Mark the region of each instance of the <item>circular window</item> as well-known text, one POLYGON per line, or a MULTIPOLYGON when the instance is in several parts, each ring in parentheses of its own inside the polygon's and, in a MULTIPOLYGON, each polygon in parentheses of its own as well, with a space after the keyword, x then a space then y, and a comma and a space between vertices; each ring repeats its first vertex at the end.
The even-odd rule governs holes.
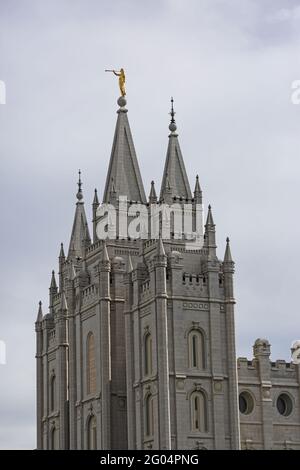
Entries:
POLYGON ((242 414, 250 414, 253 410, 254 406, 254 402, 252 396, 247 392, 242 392, 239 396, 239 409, 242 414))
POLYGON ((292 401, 289 395, 285 394, 281 394, 277 399, 277 404, 276 402, 277 409, 280 414, 284 416, 288 416, 291 414, 293 407, 292 401))

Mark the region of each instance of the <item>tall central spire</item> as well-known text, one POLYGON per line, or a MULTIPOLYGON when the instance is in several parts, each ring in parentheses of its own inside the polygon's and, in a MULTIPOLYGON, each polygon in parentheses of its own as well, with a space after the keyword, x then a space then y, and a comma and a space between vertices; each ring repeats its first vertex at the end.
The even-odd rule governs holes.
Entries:
POLYGON ((118 99, 118 105, 121 107, 117 110, 118 115, 110 160, 103 199, 103 202, 110 202, 112 195, 115 197, 123 196, 127 196, 128 200, 146 203, 146 198, 142 180, 139 168, 133 141, 128 119, 126 105, 126 100, 123 96, 118 99))

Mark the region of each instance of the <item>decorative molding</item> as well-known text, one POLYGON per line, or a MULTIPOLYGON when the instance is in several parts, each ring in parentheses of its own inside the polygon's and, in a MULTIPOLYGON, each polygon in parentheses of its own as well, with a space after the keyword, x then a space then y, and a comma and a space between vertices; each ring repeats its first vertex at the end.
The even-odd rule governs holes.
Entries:
POLYGON ((208 311, 209 309, 209 305, 208 303, 190 302, 183 302, 183 309, 192 310, 204 310, 208 311))

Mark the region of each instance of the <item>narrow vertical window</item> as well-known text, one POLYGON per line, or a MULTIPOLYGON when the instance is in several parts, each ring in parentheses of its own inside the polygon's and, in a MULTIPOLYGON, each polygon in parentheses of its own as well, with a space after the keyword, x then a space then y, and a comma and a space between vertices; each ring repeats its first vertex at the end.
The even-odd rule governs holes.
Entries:
POLYGON ((96 450, 97 448, 97 425, 96 418, 94 415, 90 417, 88 424, 88 449, 91 450, 96 450))
POLYGON ((192 367, 198 368, 198 358, 199 352, 198 353, 199 346, 198 342, 199 344, 198 338, 195 333, 192 336, 192 367))
POLYGON ((207 417, 206 400, 204 394, 201 392, 194 392, 191 396, 191 403, 192 431, 199 432, 207 432, 207 417))
POLYGON ((96 392, 96 367, 95 348, 95 344, 94 335, 90 332, 87 338, 87 358, 86 362, 87 380, 87 394, 92 394, 96 392))
POLYGON ((56 378, 53 374, 50 380, 50 410, 51 412, 55 411, 56 405, 56 378))
POLYGON ((148 437, 152 437, 154 433, 154 416, 153 403, 153 399, 152 395, 148 395, 146 398, 145 403, 145 421, 146 427, 145 425, 146 436, 148 437))
POLYGON ((188 340, 189 354, 189 367, 200 370, 205 368, 205 360, 204 343, 203 336, 201 332, 197 330, 192 330, 189 334, 188 340))
POLYGON ((145 337, 144 345, 144 349, 145 369, 145 375, 151 375, 152 373, 152 337, 150 333, 147 333, 145 337))

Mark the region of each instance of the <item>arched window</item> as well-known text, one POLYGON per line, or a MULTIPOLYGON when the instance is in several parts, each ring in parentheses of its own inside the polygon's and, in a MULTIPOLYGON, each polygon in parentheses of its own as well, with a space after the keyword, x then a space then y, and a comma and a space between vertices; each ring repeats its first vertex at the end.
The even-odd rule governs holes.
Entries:
POLYGON ((55 426, 53 426, 50 432, 50 450, 60 449, 59 448, 58 437, 58 432, 55 426))
POLYGON ((96 367, 95 348, 95 344, 94 335, 90 332, 87 338, 87 358, 86 362, 87 380, 87 394, 94 394, 96 391, 96 367))
POLYGON ((148 394, 145 400, 145 429, 146 437, 152 437, 154 433, 154 417, 153 402, 153 398, 151 394, 148 394))
POLYGON ((91 450, 96 450, 97 448, 97 423, 96 418, 93 414, 89 419, 88 424, 88 449, 91 450))
POLYGON ((206 400, 205 395, 201 392, 196 392, 192 393, 191 398, 191 405, 192 431, 197 432, 207 432, 207 413, 206 400))
POLYGON ((200 369, 200 370, 205 368, 205 358, 204 345, 204 341, 202 333, 198 330, 191 330, 189 334, 188 340, 189 346, 189 368, 200 369))
POLYGON ((50 410, 51 412, 55 411, 56 405, 56 378, 54 373, 50 379, 50 410))
POLYGON ((145 365, 144 363, 145 374, 146 376, 152 374, 152 337, 150 333, 145 334, 144 343, 144 359, 145 365))

